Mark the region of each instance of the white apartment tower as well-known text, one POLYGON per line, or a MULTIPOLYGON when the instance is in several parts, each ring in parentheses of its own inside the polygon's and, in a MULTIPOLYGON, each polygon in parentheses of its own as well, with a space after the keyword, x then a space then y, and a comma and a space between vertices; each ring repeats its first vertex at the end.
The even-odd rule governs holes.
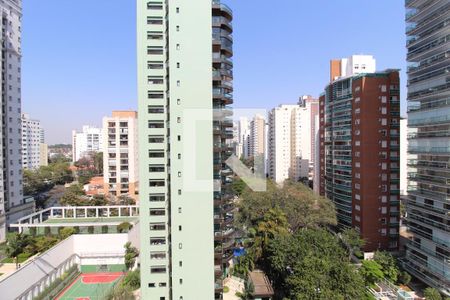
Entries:
POLYGON ((0 7, 2 15, 2 20, 1 24, 2 28, 2 74, 1 78, 2 82, 2 125, 1 155, 0 166, 3 170, 0 182, 0 240, 4 240, 5 236, 5 212, 8 223, 14 221, 17 216, 21 216, 24 206, 29 207, 23 202, 22 175, 22 163, 21 128, 22 126, 21 115, 21 23, 22 13, 21 0, 4 0, 0 2, 0 7))
POLYGON ((103 130, 102 134, 103 140, 103 163, 105 190, 110 194, 115 196, 126 195, 135 199, 136 195, 138 182, 138 142, 137 119, 137 112, 133 111, 112 111, 112 117, 103 117, 103 130))
POLYGON ((222 189, 229 182, 232 173, 224 168, 225 160, 232 155, 228 141, 232 135, 232 118, 224 116, 217 118, 216 110, 230 113, 230 106, 233 102, 232 89, 232 11, 218 0, 175 1, 169 0, 137 0, 137 17, 139 146, 139 187, 141 242, 141 293, 143 299, 168 300, 197 299, 222 299, 223 280, 227 273, 228 261, 232 256, 234 243, 233 230, 230 224, 234 207, 231 196, 222 189))
POLYGON ((102 128, 99 128, 91 126, 86 125, 82 127, 82 131, 78 132, 75 130, 72 131, 72 143, 73 161, 76 162, 81 158, 94 152, 99 152, 103 147, 102 142, 103 144, 102 133, 102 128))
POLYGON ((264 117, 260 115, 255 115, 250 124, 249 147, 249 157, 253 157, 261 155, 264 157, 265 153, 266 141, 266 135, 265 128, 266 122, 264 117))
POLYGON ((22 164, 24 169, 35 169, 42 165, 40 151, 42 142, 41 138, 43 131, 39 120, 31 119, 29 115, 24 113, 22 116, 22 164))
POLYGON ((315 154, 316 148, 315 142, 316 134, 319 128, 317 125, 318 107, 318 100, 310 96, 302 96, 298 105, 282 105, 270 111, 268 121, 269 126, 268 133, 268 171, 269 177, 278 183, 282 183, 286 179, 297 181, 303 178, 313 179, 315 154))

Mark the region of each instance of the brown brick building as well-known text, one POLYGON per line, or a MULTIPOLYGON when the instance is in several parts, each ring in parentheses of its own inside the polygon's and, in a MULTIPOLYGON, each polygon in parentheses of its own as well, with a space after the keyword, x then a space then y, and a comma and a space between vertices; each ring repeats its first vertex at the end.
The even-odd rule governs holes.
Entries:
POLYGON ((339 77, 328 85, 320 99, 320 152, 320 193, 334 202, 336 207, 339 229, 355 227, 366 241, 365 251, 373 251, 377 249, 394 250, 398 247, 399 227, 399 180, 400 176, 399 159, 400 155, 399 146, 400 126, 399 75, 397 70, 387 70, 382 72, 366 73, 344 77, 339 77))

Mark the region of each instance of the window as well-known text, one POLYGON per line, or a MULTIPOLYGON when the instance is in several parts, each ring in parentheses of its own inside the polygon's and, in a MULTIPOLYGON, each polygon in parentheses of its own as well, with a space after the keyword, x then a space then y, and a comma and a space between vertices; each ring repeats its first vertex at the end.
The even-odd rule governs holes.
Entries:
POLYGON ((360 184, 359 183, 355 183, 355 189, 359 189, 358 190, 360 189, 360 184))
POLYGON ((165 154, 163 150, 149 150, 149 158, 164 158, 165 156, 165 154))
POLYGON ((154 32, 151 31, 147 32, 147 39, 152 40, 163 40, 163 36, 162 32, 154 32))
POLYGON ((182 173, 180 172, 178 172, 178 177, 181 177, 182 175, 182 173))
POLYGON ((360 200, 361 198, 360 194, 355 194, 355 198, 356 200, 360 200))
POLYGON ((148 76, 148 83, 151 84, 163 84, 164 82, 163 77, 161 76, 148 76))
POLYGON ((165 230, 166 228, 165 223, 150 223, 150 230, 158 231, 165 230))
POLYGON ((381 85, 381 87, 380 87, 382 92, 386 92, 387 90, 387 86, 385 85, 381 85))
POLYGON ((165 195, 163 194, 150 194, 149 198, 150 202, 160 202, 165 201, 165 195))
POLYGON ((159 92, 149 91, 148 94, 148 99, 162 99, 164 98, 164 94, 163 92, 159 92))
POLYGON ((356 215, 355 216, 355 220, 358 222, 360 222, 360 216, 356 215))
POLYGON ((382 170, 386 170, 387 168, 387 164, 383 162, 382 164, 381 162, 381 168, 382 170))
MULTIPOLYGON (((181 284, 183 283, 183 279, 180 278, 179 281, 180 285, 181 284)), ((181 299, 183 298, 181 297, 180 297, 181 299)))
POLYGON ((178 141, 181 141, 181 135, 178 135, 177 138, 178 141))
POLYGON ((163 237, 153 237, 155 238, 150 238, 150 245, 165 245, 166 243, 166 239, 163 237))
POLYGON ((152 208, 154 209, 150 209, 150 216, 165 216, 166 210, 163 208, 152 208))
POLYGON ((181 104, 181 100, 179 99, 177 99, 177 105, 180 105, 181 104))
POLYGON ((180 30, 180 26, 177 25, 176 27, 176 31, 179 32, 180 30))
POLYGON ((181 123, 181 117, 177 117, 177 123, 181 123))
POLYGON ((355 99, 355 103, 361 102, 360 101, 360 97, 356 97, 355 99))
POLYGON ((182 249, 182 243, 179 243, 178 248, 181 249, 182 249))
POLYGON ((181 195, 182 193, 181 189, 178 190, 178 195, 181 195))
POLYGON ((148 286, 150 288, 154 288, 155 287, 155 283, 149 283, 148 286))
POLYGON ((382 126, 386 126, 387 124, 387 119, 386 118, 382 118, 381 120, 381 124, 382 126))
POLYGON ((177 68, 180 68, 180 63, 178 61, 176 65, 177 65, 177 68))
POLYGON ((162 106, 148 106, 148 113, 153 114, 163 114, 164 112, 164 107, 162 106))
POLYGON ((165 259, 166 257, 166 253, 164 252, 151 252, 150 255, 150 259, 165 259))
POLYGON ((381 146, 382 148, 386 148, 387 146, 387 141, 383 140, 381 142, 381 146))
POLYGON ((356 168, 360 168, 360 162, 355 162, 355 166, 356 168))
POLYGON ((355 210, 360 211, 360 205, 355 205, 355 210))
POLYGON ((360 125, 360 119, 355 119, 355 125, 360 125))
POLYGON ((355 110, 355 114, 359 114, 360 112, 360 108, 356 108, 355 110))
POLYGON ((387 174, 383 173, 382 175, 381 173, 381 180, 383 181, 387 181, 387 174))
POLYGON ((165 181, 163 180, 149 180, 149 186, 152 187, 164 187, 165 185, 165 181))
POLYGON ((163 282, 164 283, 159 283, 159 287, 166 287, 167 285, 167 283, 163 282))
POLYGON ((385 184, 381 185, 381 190, 382 192, 386 192, 387 190, 387 185, 383 185, 385 184))
POLYGON ((164 54, 164 50, 162 46, 148 46, 147 49, 147 54, 150 55, 162 55, 164 54))
POLYGON ((180 44, 176 44, 176 50, 180 50, 180 44))
POLYGON ((148 2, 147 5, 147 9, 152 10, 162 10, 163 8, 163 6, 161 2, 148 2))
POLYGON ((381 236, 386 236, 386 229, 384 228, 380 230, 381 236))
POLYGON ((159 135, 157 136, 149 136, 149 143, 163 143, 164 141, 164 136, 159 135))
POLYGON ((178 207, 178 213, 182 213, 182 208, 180 207, 178 207))
POLYGON ((361 178, 361 174, 359 173, 355 173, 355 178, 360 179, 361 178))
POLYGON ((355 141, 355 146, 360 146, 360 141, 358 140, 355 141))
POLYGON ((182 232, 182 226, 180 225, 178 227, 180 232, 181 230, 182 232))
POLYGON ((149 70, 150 69, 162 69, 164 68, 164 64, 161 62, 148 62, 147 66, 149 70))
POLYGON ((387 108, 386 107, 382 107, 381 110, 381 114, 387 114, 387 108))
POLYGON ((162 25, 163 23, 163 21, 162 17, 147 17, 147 24, 152 25, 162 25))
POLYGON ((151 129, 164 128, 164 121, 148 121, 148 128, 151 129))
POLYGON ((165 170, 165 166, 163 165, 149 165, 149 172, 151 173, 160 172, 164 172, 165 170))
POLYGON ((178 153, 178 159, 181 159, 181 155, 182 154, 178 153))
POLYGON ((387 201, 387 196, 383 195, 382 197, 381 195, 381 201, 382 203, 386 203, 387 201))
POLYGON ((385 96, 381 96, 381 103, 387 103, 387 97, 385 96))
POLYGON ((181 84, 180 81, 181 80, 177 80, 177 85, 179 88, 181 84))
POLYGON ((179 261, 179 267, 182 267, 182 261, 179 261))
POLYGON ((164 266, 155 266, 151 267, 151 273, 155 274, 156 273, 166 273, 166 267, 164 266))
POLYGON ((387 207, 383 207, 385 206, 381 207, 381 212, 382 214, 386 214, 387 212, 387 207))

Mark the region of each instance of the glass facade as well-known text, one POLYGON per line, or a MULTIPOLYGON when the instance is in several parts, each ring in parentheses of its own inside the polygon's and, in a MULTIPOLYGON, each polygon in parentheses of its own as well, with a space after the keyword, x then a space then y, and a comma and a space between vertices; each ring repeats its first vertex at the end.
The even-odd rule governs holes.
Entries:
POLYGON ((406 20, 408 75, 408 125, 409 129, 408 170, 407 224, 411 237, 407 245, 405 267, 413 275, 427 284, 439 289, 445 295, 450 296, 450 155, 450 56, 449 29, 450 2, 446 0, 407 0, 406 5, 406 20))

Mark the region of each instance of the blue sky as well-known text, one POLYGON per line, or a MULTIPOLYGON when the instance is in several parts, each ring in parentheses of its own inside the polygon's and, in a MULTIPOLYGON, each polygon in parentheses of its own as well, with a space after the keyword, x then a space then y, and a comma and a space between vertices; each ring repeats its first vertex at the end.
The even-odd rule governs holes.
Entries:
MULTIPOLYGON (((377 60, 377 69, 394 68, 402 69, 402 99, 406 96, 404 14, 403 0, 316 0, 312 1, 298 0, 268 1, 240 0, 226 0, 227 4, 234 10, 234 82, 235 108, 271 108, 282 103, 295 103, 301 94, 319 95, 328 81, 329 60, 356 54, 373 54, 377 60)), ((115 109, 136 109, 135 0, 24 0, 23 49, 23 111, 40 120, 45 128, 47 143, 70 142, 72 129, 79 128, 84 124, 100 125, 102 117, 109 114, 115 109)), ((402 101, 402 112, 406 110, 405 101, 402 101)))

